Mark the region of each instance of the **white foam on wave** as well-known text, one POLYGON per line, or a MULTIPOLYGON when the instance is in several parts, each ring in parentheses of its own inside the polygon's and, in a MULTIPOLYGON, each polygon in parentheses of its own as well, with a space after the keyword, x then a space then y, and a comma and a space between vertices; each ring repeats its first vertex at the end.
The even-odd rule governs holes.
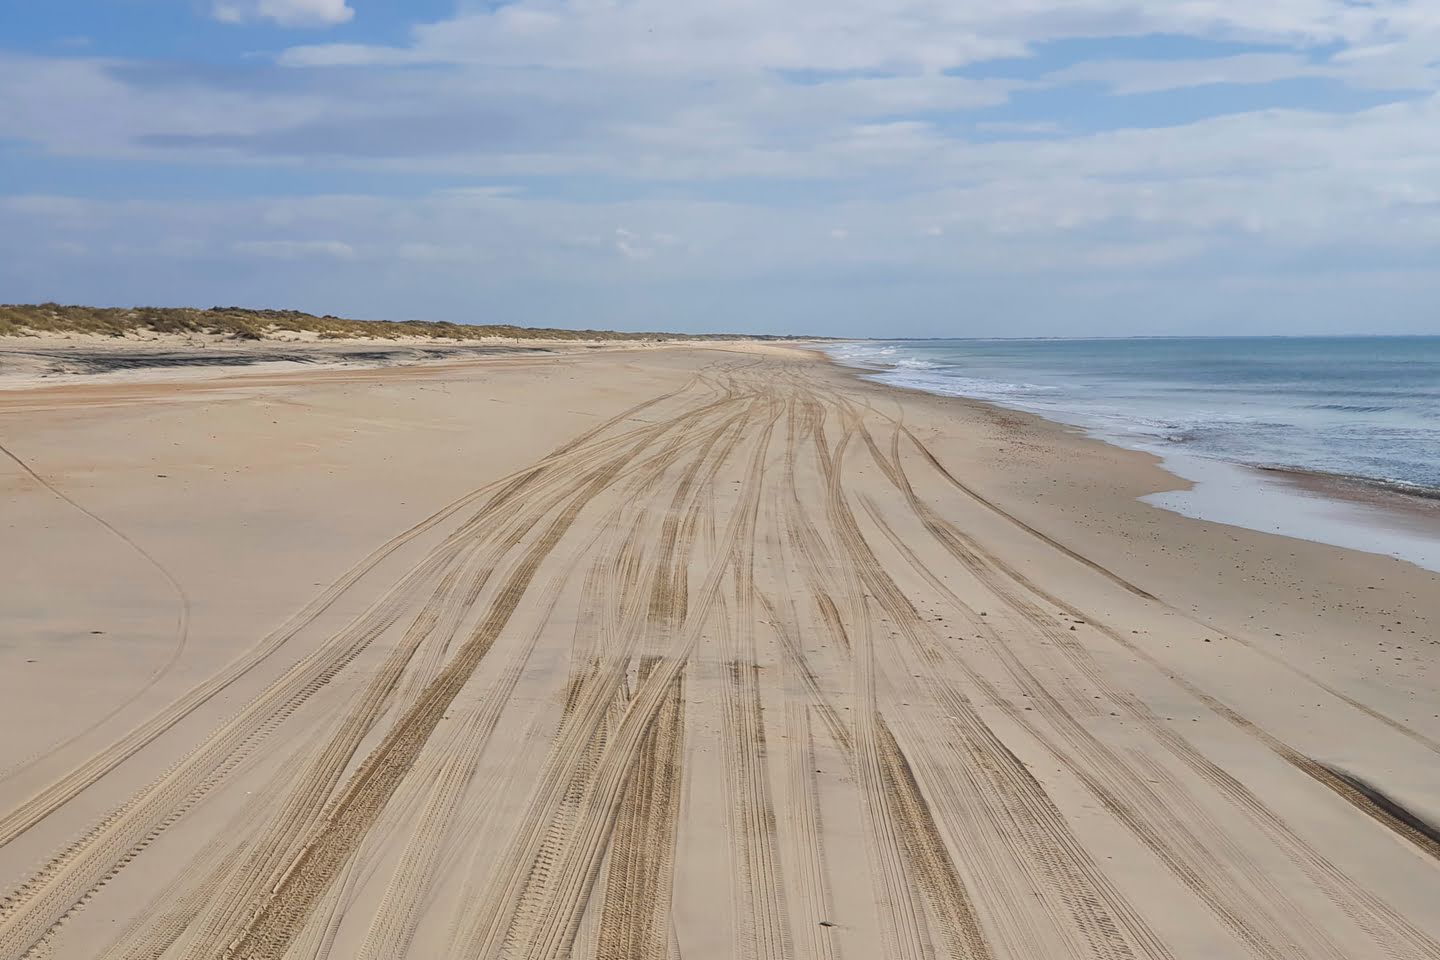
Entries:
POLYGON ((1196 484, 1191 490, 1173 491, 1141 498, 1155 506, 1183 515, 1395 557, 1440 572, 1440 549, 1432 532, 1418 533, 1395 529, 1392 517, 1379 508, 1313 497, 1242 465, 1257 462, 1263 447, 1271 456, 1282 442, 1296 440, 1293 425, 1264 415, 1249 415, 1234 409, 1147 410, 1143 401, 1131 406, 1089 398, 1063 386, 964 376, 959 367, 904 354, 894 345, 852 344, 830 351, 835 360, 868 370, 868 380, 940 395, 971 398, 1033 413, 1081 428, 1100 439, 1160 456, 1167 470, 1196 484))
POLYGON ((831 356, 842 363, 869 368, 887 368, 894 365, 894 358, 898 352, 895 347, 869 344, 845 344, 828 349, 831 356))
POLYGON ((948 373, 936 373, 927 371, 943 369, 939 366, 901 368, 897 368, 871 378, 884 383, 944 395, 1012 403, 1048 397, 1053 398, 1059 395, 1061 388, 1030 383, 1020 383, 969 377, 948 373))

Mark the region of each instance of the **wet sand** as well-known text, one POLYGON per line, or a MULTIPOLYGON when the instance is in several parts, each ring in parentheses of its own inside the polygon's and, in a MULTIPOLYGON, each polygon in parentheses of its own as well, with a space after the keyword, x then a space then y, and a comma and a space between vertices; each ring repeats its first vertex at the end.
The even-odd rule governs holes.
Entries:
POLYGON ((509 355, 393 367, 208 372, 178 382, 146 374, 0 392, 0 528, 11 562, 0 592, 0 957, 18 957, 945 957, 1440 957, 1440 846, 1426 825, 1440 818, 1439 576, 1400 561, 1188 519, 1137 499, 1177 485, 1153 460, 1018 412, 871 385, 803 351, 760 345, 509 355))

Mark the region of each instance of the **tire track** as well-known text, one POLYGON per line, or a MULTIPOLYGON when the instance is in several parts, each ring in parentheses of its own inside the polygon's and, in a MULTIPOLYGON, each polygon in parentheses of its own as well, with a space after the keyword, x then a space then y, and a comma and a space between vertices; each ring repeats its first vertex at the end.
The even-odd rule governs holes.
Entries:
MULTIPOLYGON (((178 578, 150 552, 113 524, 80 503, 41 475, 9 447, 0 443, 0 453, 16 463, 25 474, 51 494, 101 527, 135 553, 161 577, 178 602, 175 643, 169 657, 157 667, 141 686, 103 716, 70 736, 13 765, 0 774, 0 782, 4 782, 48 756, 68 747, 83 737, 104 726, 139 699, 168 674, 184 653, 189 641, 192 601, 178 578)), ((7 843, 5 827, 0 823, 0 847, 7 843)))
POLYGON ((477 520, 499 508, 510 496, 539 475, 535 469, 469 493, 389 541, 339 579, 288 622, 216 676, 204 682, 155 717, 0 819, 0 846, 5 845, 58 809, 246 674, 257 667, 321 615, 364 576, 397 551, 488 492, 497 491, 489 510, 483 511, 477 520))
POLYGON ((824 854, 823 833, 817 784, 815 778, 815 756, 808 707, 792 699, 787 707, 787 740, 791 746, 787 760, 789 779, 789 807, 793 818, 790 832, 790 859, 804 911, 797 919, 800 929, 807 931, 802 956, 807 955, 815 960, 836 960, 841 954, 831 926, 826 926, 836 914, 829 886, 827 865, 824 854))
POLYGON ((878 745, 887 795, 893 799, 896 816, 904 825, 900 833, 909 860, 919 880, 919 886, 930 903, 932 916, 939 922, 948 952, 952 958, 985 958, 991 955, 990 948, 965 886, 946 850, 946 845, 905 756, 884 722, 877 724, 878 745))
POLYGON ((410 767, 444 713, 514 613, 539 568, 588 503, 610 484, 647 441, 643 441, 602 468, 548 526, 508 578, 479 628, 364 762, 328 813, 318 835, 311 839, 239 934, 223 951, 227 958, 262 957, 280 952, 373 822, 410 767))
POLYGON ((711 627, 717 635, 727 681, 721 684, 722 714, 725 722, 723 742, 733 863, 738 867, 733 876, 741 939, 736 949, 740 956, 771 960, 789 957, 794 953, 781 871, 774 803, 767 768, 767 751, 754 630, 756 621, 755 552, 762 498, 757 495, 751 515, 746 519, 749 531, 735 540, 732 575, 736 611, 732 617, 722 597, 715 607, 711 627))
MULTIPOLYGON (((724 665, 728 681, 724 686, 726 781, 729 794, 730 837, 738 870, 733 876, 741 921, 742 938, 736 955, 775 960, 793 955, 778 849, 776 817, 765 767, 767 751, 756 664, 733 659, 724 665)), ((729 615, 722 609, 715 621, 716 630, 724 631, 729 615)))
MULTIPOLYGON (((1370 813, 1373 803, 1325 768, 1296 751, 1181 678, 1171 675, 1146 651, 1100 621, 1043 590, 998 561, 919 500, 905 476, 898 454, 898 432, 892 449, 894 481, 934 537, 1049 642, 1039 649, 1058 651, 1067 664, 1142 727, 1173 756, 1186 765, 1260 829, 1292 863, 1296 864, 1332 904, 1360 927, 1376 946, 1392 957, 1434 958, 1440 955, 1440 945, 1353 880, 1297 836, 1284 820, 1245 786, 1200 753, 1128 691, 1116 686, 1102 667, 1058 625, 1057 619, 1024 595, 1027 591, 1099 631, 1164 674, 1201 702, 1269 747, 1276 755, 1411 842, 1423 846, 1429 837, 1406 834, 1406 827, 1383 812, 1370 813)), ((972 627, 986 632, 990 647, 1053 719, 1064 711, 1050 691, 979 618, 966 608, 972 627)), ((1071 736, 1080 736, 1071 720, 1059 721, 1071 729, 1071 736)), ((960 601, 942 585, 936 584, 956 605, 960 601)), ((1246 935, 1259 940, 1267 939, 1252 930, 1246 935)))
MULTIPOLYGON (((655 718, 669 688, 682 671, 731 562, 735 542, 753 529, 753 504, 758 502, 764 455, 774 423, 773 417, 757 438, 741 496, 742 504, 732 517, 706 579, 691 602, 684 627, 635 694, 606 749, 587 799, 582 831, 566 849, 564 858, 544 892, 546 909, 529 908, 528 915, 542 920, 519 927, 505 922, 506 904, 514 902, 517 887, 513 873, 517 865, 533 862, 535 830, 550 819, 544 812, 546 788, 537 796, 542 805, 527 815, 528 829, 519 836, 506 860, 511 878, 499 877, 498 895, 486 898, 499 909, 481 918, 459 949, 464 956, 490 957, 503 946, 505 956, 554 957, 566 952, 592 887, 615 820, 619 797, 631 773, 640 742, 655 718)), ((573 755, 573 747, 567 747, 556 756, 573 755)))
POLYGON ((847 429, 838 442, 832 459, 820 456, 826 480, 826 513, 849 562, 841 565, 853 623, 857 625, 852 641, 852 679, 855 702, 853 738, 856 745, 856 766, 867 830, 867 853, 878 886, 877 897, 887 942, 887 954, 900 960, 923 960, 933 954, 918 885, 908 853, 925 842, 918 837, 907 843, 900 831, 915 824, 895 811, 896 798, 887 788, 876 697, 872 626, 862 574, 863 555, 857 547, 858 530, 854 529, 844 498, 839 467, 854 431, 847 429))
MULTIPOLYGON (((566 706, 567 721, 561 731, 532 806, 527 828, 529 839, 513 849, 497 877, 495 889, 482 899, 495 905, 491 911, 476 914, 476 923, 463 939, 472 942, 499 937, 504 904, 512 904, 521 896, 528 869, 525 864, 533 864, 539 852, 525 853, 524 843, 542 844, 542 829, 548 833, 570 779, 575 757, 584 750, 608 711, 624 675, 639 624, 635 619, 638 609, 631 603, 628 617, 621 613, 618 624, 608 615, 601 618, 607 632, 621 639, 605 643, 606 659, 593 658, 594 671, 573 675, 566 706)), ((726 423, 713 433, 682 478, 672 500, 671 515, 684 508, 696 479, 718 445, 722 451, 711 469, 718 469, 735 433, 735 423, 726 423)), ((681 527, 677 522, 672 536, 663 536, 658 568, 675 566, 681 527)), ((684 603, 684 599, 672 594, 660 604, 671 609, 684 603)), ((621 545, 621 552, 638 546, 632 536, 621 545)), ((688 562, 688 548, 677 562, 682 565, 688 562)), ((657 606, 653 594, 647 609, 653 611, 657 606)))
MULTIPOLYGON (((1082 941, 1069 947, 1078 956, 1168 956, 1163 944, 1084 856, 1042 790, 951 685, 930 680, 929 687, 951 709, 971 753, 973 769, 990 773, 989 782, 962 784, 937 780, 935 797, 947 804, 945 822, 953 826, 992 817, 999 808, 1006 816, 994 825, 1006 836, 1025 838, 1025 854, 1015 867, 1006 867, 1012 855, 960 837, 956 842, 969 848, 989 886, 1004 881, 1015 887, 1014 894, 987 893, 987 902, 1012 903, 1027 885, 1044 897, 1056 889, 1070 891, 1048 916, 1069 916, 1082 941)), ((834 523, 854 557, 868 590, 914 654, 901 673, 904 677, 933 675, 933 655, 938 646, 927 639, 928 627, 872 554, 843 499, 836 480, 834 523)), ((994 918, 1009 923, 1007 938, 1023 945, 1030 935, 1007 910, 994 918)), ((925 764, 937 777, 952 767, 936 758, 925 764)), ((836 453, 834 476, 841 477, 845 443, 836 453)), ((864 426, 857 419, 850 435, 864 434, 864 426)), ((925 744, 930 737, 917 730, 916 743, 925 744)))
MULTIPOLYGON (((670 910, 675 850, 680 811, 684 715, 684 673, 677 679, 642 744, 635 769, 626 788, 611 845, 604 898, 594 955, 597 960, 668 960, 672 927, 670 910)), ((649 656, 641 661, 640 675, 642 682, 652 674, 658 660, 649 656)))
MULTIPOLYGON (((0 912, 0 956, 16 956, 46 936, 56 923, 147 846, 157 833, 173 823, 229 773, 233 766, 397 619, 411 591, 450 561, 471 530, 507 507, 518 494, 545 481, 545 468, 532 468, 498 485, 484 508, 357 622, 295 667, 170 772, 95 829, 8 898, 0 912)), ((632 431, 640 447, 665 431, 725 405, 723 401, 704 405, 665 423, 632 431)), ((608 462, 582 448, 569 457, 577 468, 599 461, 602 466, 580 473, 584 483, 608 462)), ((175 714, 189 711, 191 704, 186 703, 140 734, 151 740, 175 714)), ((213 696, 231 676, 200 687, 200 697, 213 696)), ((24 808, 18 812, 32 822, 39 819, 24 808)), ((625 454, 617 460, 612 454, 609 463, 623 467, 625 454)), ((81 770, 88 782, 97 777, 93 772, 81 770)), ((428 521, 410 533, 416 535, 427 527, 428 521)), ((576 481, 569 478, 564 485, 573 489, 576 481)), ((332 602, 338 591, 319 602, 332 602)), ((474 496, 456 501, 461 507, 474 496)), ((132 736, 125 749, 135 749, 132 736)))
MULTIPOLYGON (((546 593, 552 598, 529 637, 491 693, 484 698, 484 706, 470 715, 453 745, 443 748, 432 765, 442 768, 419 829, 415 831, 370 928, 361 955, 362 960, 387 960, 405 955, 419 921, 418 914, 424 891, 437 869, 443 839, 457 813, 463 789, 472 779, 481 753, 515 687, 524 666, 547 627, 564 583, 573 575, 573 571, 607 533, 610 526, 630 504, 624 500, 608 522, 600 524, 590 541, 574 553, 574 559, 556 577, 546 593)), ((602 581, 598 575, 605 567, 597 563, 585 581, 584 595, 587 608, 595 611, 594 600, 601 593, 602 581)), ((586 674, 573 676, 565 713, 572 713, 586 674)), ((641 477, 636 486, 647 489, 670 463, 653 463, 651 477, 641 477)), ((430 782, 433 776, 424 770, 416 771, 421 782, 430 782)))
MULTIPOLYGON (((376 675, 371 684, 372 692, 346 720, 345 729, 325 755, 317 759, 321 766, 302 781, 297 811, 278 819, 279 835, 264 846, 266 860, 238 873, 244 886, 222 899, 228 909, 210 922, 209 929, 198 936, 198 944, 225 942, 230 938, 224 931, 240 924, 243 905, 267 899, 266 890, 272 890, 305 852, 297 838, 310 829, 362 738, 372 729, 381 717, 385 696, 392 689, 401 666, 413 655, 413 643, 408 642, 392 654, 392 661, 376 675)), ((531 512, 522 510, 508 532, 493 548, 491 563, 482 574, 481 583, 472 590, 476 595, 504 557, 516 548, 552 507, 551 501, 544 498, 531 512)), ((648 435, 607 465, 611 472, 598 474, 604 481, 589 480, 592 496, 619 476, 618 469, 632 461, 651 439, 648 435)), ((571 519, 589 502, 588 496, 570 503, 571 519)), ((558 497, 568 496, 568 490, 562 488, 558 497)), ((487 630, 482 624, 477 633, 487 630)))
POLYGON ((1288 671, 1293 673, 1332 696, 1440 756, 1440 742, 1361 702, 1253 641, 1228 632, 1208 621, 1158 598, 1095 561, 1073 550, 1026 523, 984 497, 954 476, 911 430, 901 426, 907 437, 936 472, 958 490, 979 504, 1138 597, 1155 602, 1174 614, 1241 645, 1288 671))
MULTIPOLYGON (((44 819, 154 730, 254 658, 292 651, 330 606, 387 576, 373 604, 307 649, 160 777, 113 810, 0 904, 0 960, 62 952, 90 932, 56 938, 63 922, 174 824, 205 807, 226 821, 213 839, 179 831, 146 861, 178 865, 103 955, 113 960, 444 957, 468 960, 680 960, 680 953, 831 960, 845 953, 911 960, 1053 957, 1057 960, 1173 960, 1169 948, 1101 866, 1092 836, 1115 838, 1165 890, 1156 903, 1192 905, 1197 916, 1164 926, 1223 952, 1262 958, 1440 960, 1422 927, 1309 846, 1264 799, 1211 761, 1105 666, 1095 638, 1126 640, 1003 561, 962 526, 979 509, 948 518, 916 491, 907 472, 929 457, 891 408, 833 390, 806 365, 755 357, 708 365, 681 388, 608 419, 530 466, 468 495, 382 547, 231 665, 71 773, 25 815, 44 819), (1052 795, 1015 752, 1055 761, 1069 796, 1052 795), (967 628, 966 644, 947 643, 935 604, 967 628), (705 912, 712 889, 734 900, 709 927, 705 912), (241 808, 238 791, 260 783, 255 803, 241 808)), ((1425 836, 1351 782, 1252 725, 1245 734, 1338 796, 1431 859, 1425 836)), ((1177 677, 1178 690, 1240 727, 1245 718, 1177 677)), ((1159 602, 1127 589, 1121 607, 1159 602)))

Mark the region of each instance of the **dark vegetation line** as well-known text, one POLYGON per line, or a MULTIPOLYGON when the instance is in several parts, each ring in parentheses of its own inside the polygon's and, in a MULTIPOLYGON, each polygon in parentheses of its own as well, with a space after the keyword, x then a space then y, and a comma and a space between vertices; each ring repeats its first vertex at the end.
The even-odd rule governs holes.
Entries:
MULTIPOLYGON (((394 339, 412 337, 453 340, 512 339, 645 341, 735 339, 742 336, 734 334, 695 334, 534 328, 503 324, 462 324, 447 322, 356 320, 327 315, 317 316, 297 311, 244 309, 239 307, 185 308, 103 308, 48 303, 36 305, 0 305, 0 336, 52 333, 80 333, 120 337, 137 332, 216 335, 241 340, 263 340, 280 333, 316 333, 320 339, 348 339, 359 338, 394 339)), ((776 336, 744 335, 744 339, 768 340, 789 338, 776 336)))

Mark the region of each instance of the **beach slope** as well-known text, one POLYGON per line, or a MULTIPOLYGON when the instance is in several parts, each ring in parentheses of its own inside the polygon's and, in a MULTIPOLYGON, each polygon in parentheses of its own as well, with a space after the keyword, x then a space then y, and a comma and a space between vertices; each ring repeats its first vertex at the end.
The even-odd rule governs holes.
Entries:
POLYGON ((0 957, 213 958, 986 958, 1440 958, 1440 686, 1435 682, 1440 576, 1385 558, 1187 519, 1135 499, 1177 484, 1151 460, 1019 413, 869 384, 802 349, 738 344, 507 353, 377 369, 213 370, 184 379, 78 380, 0 393, 0 531, 8 561, 0 598, 0 957))

